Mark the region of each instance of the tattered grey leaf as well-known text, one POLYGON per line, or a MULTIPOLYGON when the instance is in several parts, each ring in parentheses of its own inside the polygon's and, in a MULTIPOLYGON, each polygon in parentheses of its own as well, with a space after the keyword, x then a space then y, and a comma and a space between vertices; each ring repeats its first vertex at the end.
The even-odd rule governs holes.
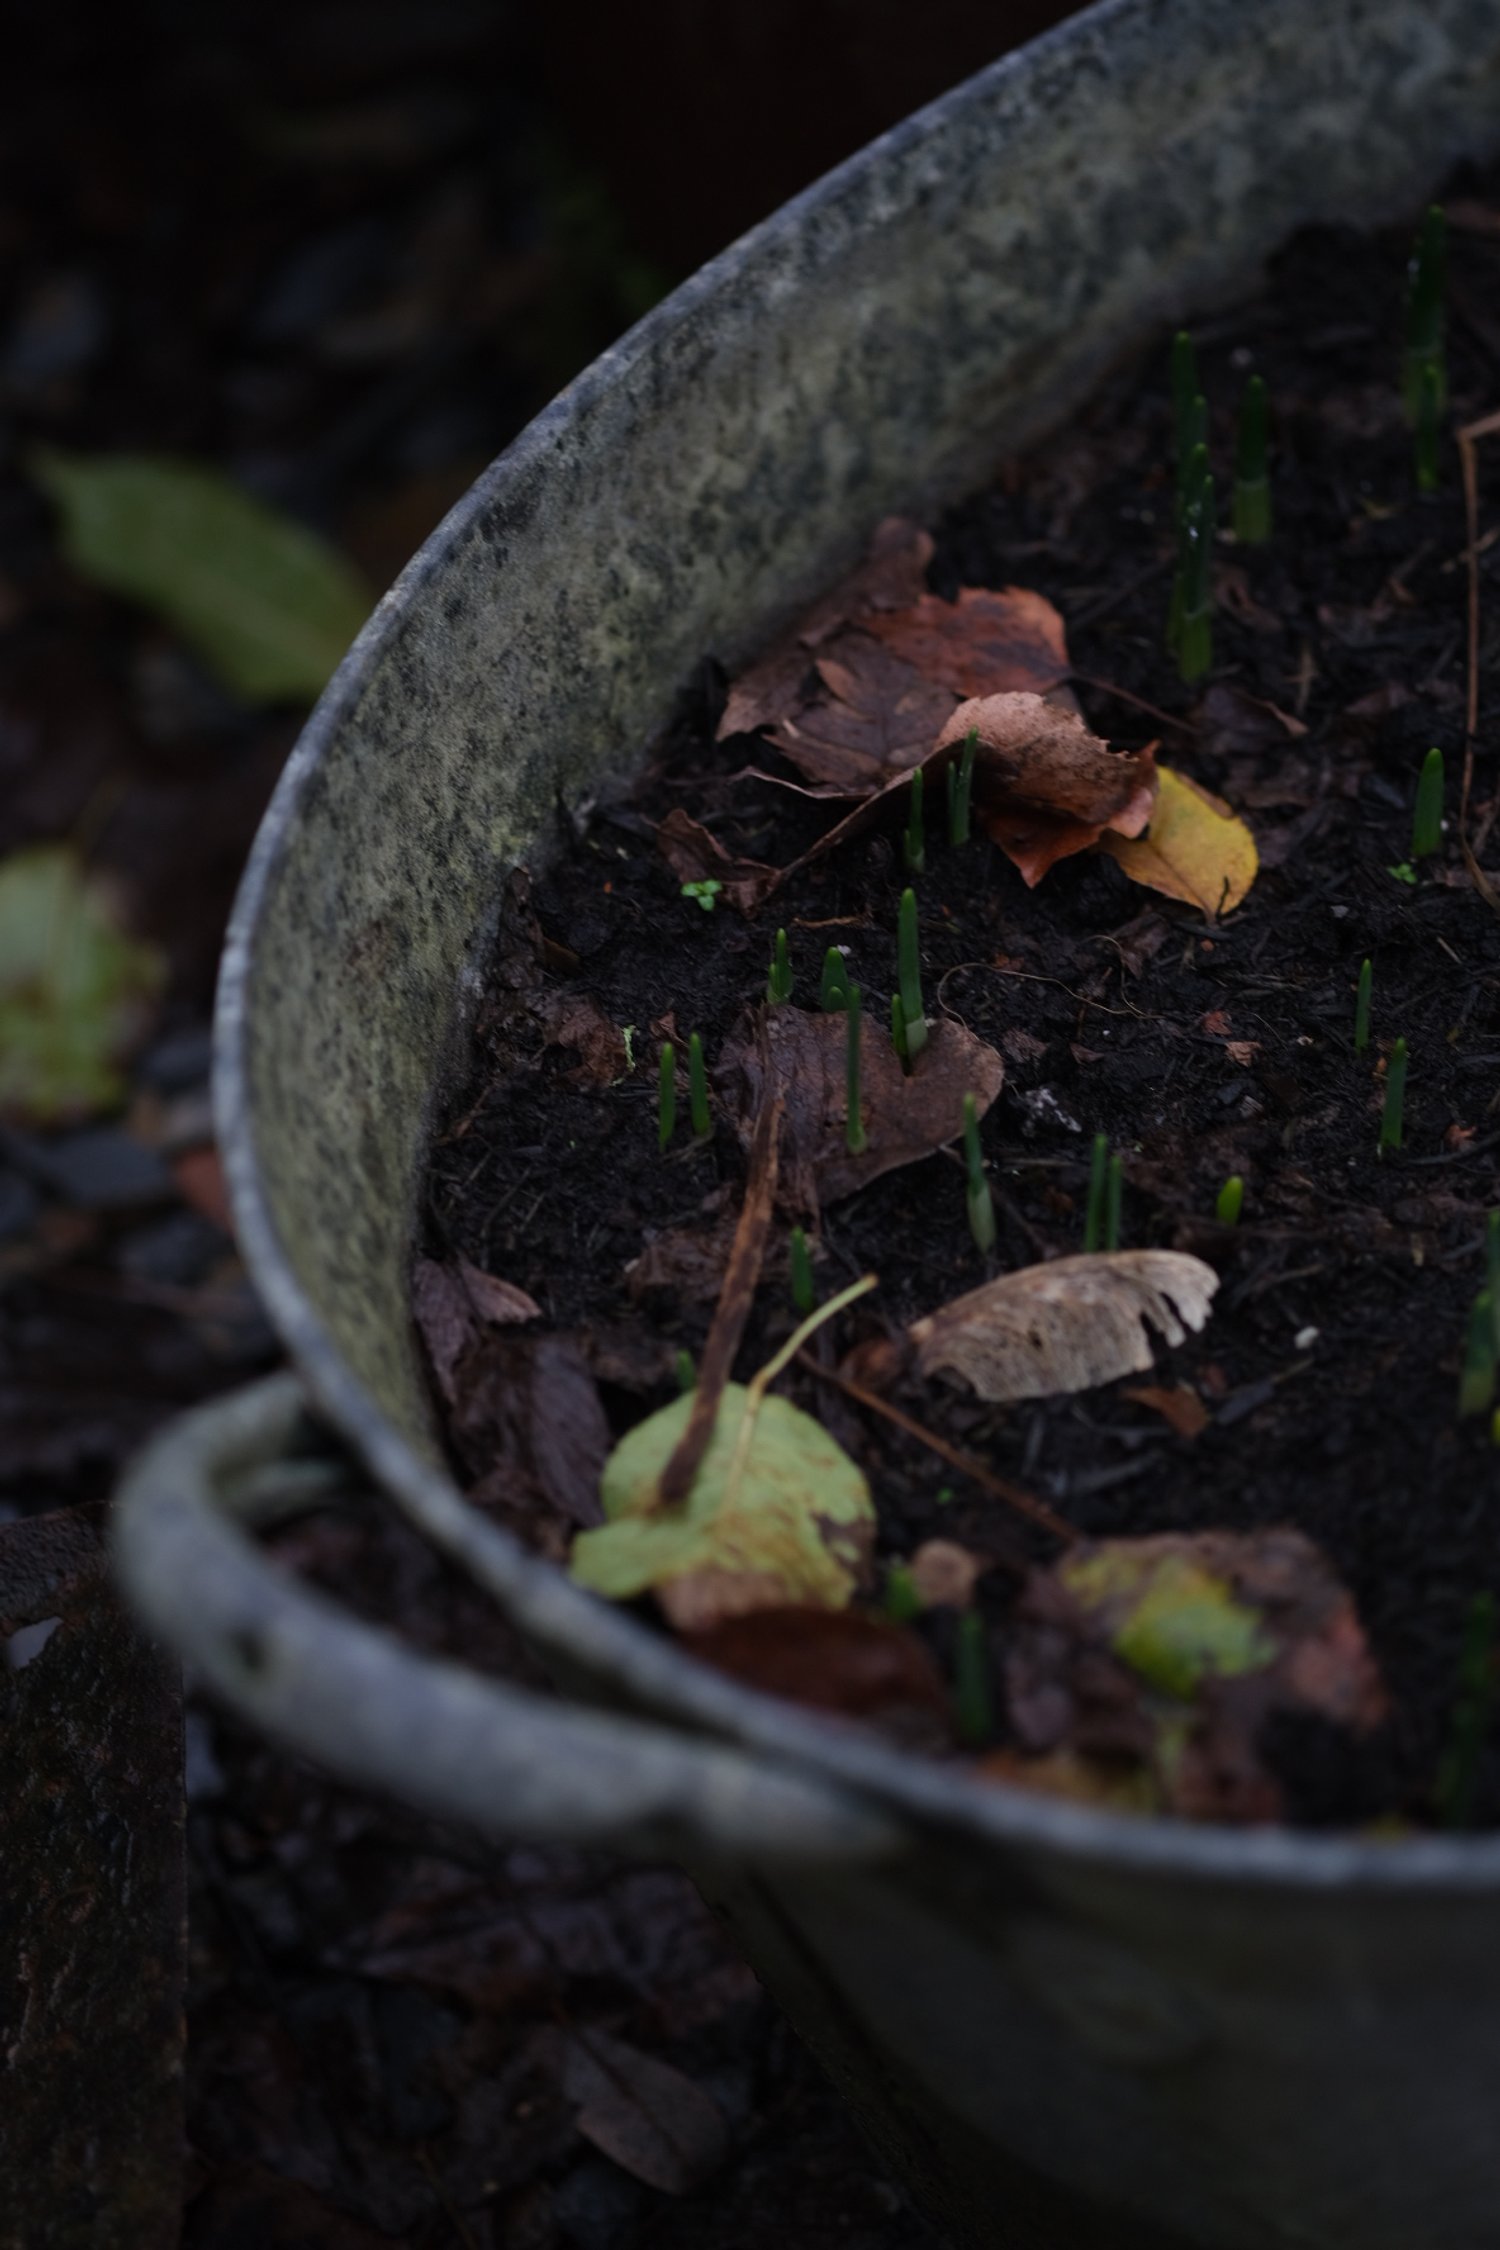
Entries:
POLYGON ((986 1400, 998 1403, 1077 1392, 1152 1367, 1151 1328, 1173 1346, 1204 1325, 1219 1281, 1213 1269, 1191 1255, 1164 1251, 1128 1251, 1076 1256, 1022 1269, 962 1296, 912 1325, 909 1332, 924 1376, 942 1372, 958 1376, 986 1400))

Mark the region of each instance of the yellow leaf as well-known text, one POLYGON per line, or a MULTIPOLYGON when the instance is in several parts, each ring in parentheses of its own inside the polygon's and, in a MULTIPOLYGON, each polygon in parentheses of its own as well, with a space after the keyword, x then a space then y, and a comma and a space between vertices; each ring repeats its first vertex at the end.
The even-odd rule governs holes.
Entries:
POLYGON ((1237 907, 1247 894, 1258 870, 1258 856, 1250 828, 1222 801, 1185 776, 1165 767, 1158 767, 1158 796, 1146 834, 1132 840, 1107 830, 1100 838, 1100 847, 1116 859, 1131 880, 1195 906, 1211 918, 1237 907))

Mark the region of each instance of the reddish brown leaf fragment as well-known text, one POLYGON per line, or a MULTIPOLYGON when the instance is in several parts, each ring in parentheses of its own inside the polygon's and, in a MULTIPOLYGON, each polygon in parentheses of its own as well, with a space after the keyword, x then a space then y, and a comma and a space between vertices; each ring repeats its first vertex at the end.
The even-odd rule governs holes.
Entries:
POLYGON ((1060 683, 1070 670, 1063 619, 1050 600, 1030 589, 1011 587, 1000 589, 961 588, 952 604, 927 593, 911 607, 872 617, 867 626, 891 652, 916 668, 923 677, 965 698, 980 698, 1017 690, 1043 694, 1060 683))
POLYGON ((562 2082, 568 2098, 577 2105, 577 2125, 582 2136, 632 2176, 663 2193, 686 2196, 699 2187, 721 2166, 730 2141, 724 2117, 712 2099, 692 2080, 671 2065, 595 2027, 566 2034, 562 2060, 562 2082))
POLYGON ((462 1357, 479 1339, 486 1325, 513 1326, 541 1316, 541 1309, 525 1291, 483 1272, 461 1255, 451 1265, 425 1259, 417 1261, 413 1281, 413 1309, 442 1393, 451 1405, 455 1400, 455 1372, 462 1357))
POLYGON ((1211 1417, 1201 1398, 1190 1386, 1180 1384, 1170 1387, 1147 1385, 1124 1389, 1122 1396, 1159 1414, 1179 1437, 1189 1441, 1195 1438, 1208 1426, 1211 1417))
POLYGON ((772 730, 773 741, 808 780, 859 799, 875 793, 894 776, 907 775, 928 756, 953 702, 951 690, 925 681, 915 667, 894 656, 870 633, 852 630, 838 636, 815 660, 816 691, 772 730))
POLYGON ((858 1156, 848 1152, 846 1134, 846 1023, 843 1014, 814 1014, 784 1006, 767 1017, 764 1043, 742 1041, 726 1047, 719 1074, 745 1140, 770 1086, 786 1103, 781 1156, 786 1204, 801 1212, 844 1198, 891 1169, 920 1160, 956 1140, 962 1131, 963 1096, 972 1092, 982 1116, 1004 1084, 1004 1064, 999 1053, 951 1018, 937 1021, 910 1077, 905 1075, 891 1045, 871 1021, 862 1048, 863 1117, 867 1146, 858 1156))
POLYGON ((971 731, 979 738, 974 773, 974 804, 982 824, 1033 887, 1057 860, 1089 848, 1107 828, 1133 838, 1147 826, 1156 797, 1154 752, 1115 752, 1073 716, 1030 694, 999 694, 960 704, 943 727, 934 746, 934 757, 960 748, 971 731))
POLYGON ((750 915, 780 880, 780 871, 766 864, 733 856, 706 828, 677 806, 662 821, 657 832, 658 847, 681 884, 715 879, 722 883, 726 899, 740 912, 750 915))
POLYGON ((935 1719, 947 1737, 950 1717, 947 1692, 932 1656, 913 1632, 859 1612, 780 1606, 728 1618, 687 1639, 693 1653, 751 1687, 823 1710, 855 1718, 925 1720, 929 1733, 935 1719))

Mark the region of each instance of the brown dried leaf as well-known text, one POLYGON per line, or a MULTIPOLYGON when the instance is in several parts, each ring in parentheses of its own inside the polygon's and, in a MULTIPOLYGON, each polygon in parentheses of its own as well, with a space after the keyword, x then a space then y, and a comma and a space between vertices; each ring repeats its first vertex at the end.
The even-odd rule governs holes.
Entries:
POLYGON ((1006 1674, 1009 1722, 1024 1752, 1007 1777, 1113 1801, 1134 1788, 1159 1808, 1190 1817, 1254 1821, 1277 1819, 1282 1809, 1280 1789, 1258 1754, 1257 1734, 1272 1711, 1301 1711, 1363 1736, 1384 1721, 1387 1701, 1351 1598, 1317 1548, 1299 1533, 1278 1529, 1241 1535, 1219 1531, 1100 1542, 1076 1548, 1049 1571, 1034 1573, 1015 1613, 1006 1674))
POLYGON ((974 774, 974 810, 985 829, 1033 887, 1057 860, 1088 848, 1109 828, 1126 837, 1138 836, 1150 819, 1157 789, 1153 752, 1114 752, 1076 717, 1029 693, 1006 693, 960 703, 933 744, 933 758, 959 750, 972 730, 979 739, 974 774))
POLYGON ((568 2099, 577 2105, 577 2127, 586 2140, 635 2178, 663 2193, 686 2196, 704 2184, 721 2165, 730 2146, 723 2113, 699 2085, 675 2067, 595 2027, 563 2034, 562 2083, 568 2099))
POLYGON ((449 1265, 426 1259, 418 1260, 413 1274, 412 1307, 442 1393, 451 1405, 455 1399, 455 1371, 464 1353, 478 1341, 485 1325, 509 1326, 541 1317, 541 1309, 527 1293, 509 1283, 481 1271, 461 1255, 449 1265))
POLYGON ((611 1440, 604 1409, 582 1351, 570 1336, 555 1334, 528 1335, 510 1330, 488 1335, 462 1357, 455 1372, 453 1432, 458 1451, 471 1475, 484 1480, 487 1504, 503 1509, 511 1503, 523 1518, 530 1507, 553 1513, 576 1525, 597 1525, 603 1518, 597 1489, 611 1440))
POLYGON ((691 1652, 752 1687, 824 1711, 896 1725, 906 1738, 916 1733, 950 1735, 950 1699, 928 1648, 909 1630, 858 1612, 780 1606, 722 1619, 709 1630, 689 1636, 691 1652))
POLYGON ((962 588, 952 603, 926 593, 912 606, 869 618, 868 627, 892 653, 913 666, 925 678, 964 698, 982 698, 1013 691, 1045 693, 1066 678, 1070 669, 1063 619, 1052 603, 1035 591, 1016 587, 997 589, 962 588))
POLYGON ((841 634, 815 657, 815 691, 770 731, 773 741, 808 780, 850 798, 866 798, 925 760, 952 705, 951 690, 925 681, 915 667, 889 652, 871 633, 851 629, 841 634))
POLYGON ((970 1605, 977 1580, 992 1565, 989 1559, 973 1552, 954 1541, 932 1539, 922 1543, 912 1557, 908 1568, 921 1608, 946 1607, 965 1609, 970 1605))
POLYGON ((983 1399, 997 1403, 1076 1392, 1153 1366, 1148 1324, 1174 1346, 1205 1323, 1219 1279, 1212 1269, 1195 1257, 1168 1251, 1131 1251, 1080 1255, 1021 1269, 960 1297, 909 1327, 923 1376, 945 1372, 966 1381, 983 1399))
POLYGON ((681 883, 697 882, 717 878, 730 905, 749 916, 781 879, 780 871, 766 864, 734 856, 705 828, 679 807, 670 811, 657 830, 658 847, 681 883))
POLYGON ((888 1171, 928 1156, 960 1137, 964 1094, 973 1093, 981 1116, 998 1096, 1005 1076, 1001 1055, 952 1018, 936 1022, 910 1076, 905 1075, 883 1028, 866 1017, 862 1024, 861 1071, 866 1149, 855 1156, 846 1147, 846 1020, 843 1014, 816 1014, 785 1005, 768 1015, 764 1054, 753 1040, 734 1041, 725 1050, 717 1074, 744 1141, 765 1096, 767 1073, 785 1103, 782 1149, 783 1201, 792 1209, 806 1211, 848 1196, 888 1171))
POLYGON ((1209 1411, 1197 1393, 1189 1385, 1179 1384, 1171 1387, 1143 1386, 1125 1389, 1122 1396, 1159 1414, 1179 1437, 1191 1441, 1201 1434, 1211 1419, 1209 1411))
POLYGON ((575 1057, 575 1067, 568 1075, 579 1085, 612 1086, 628 1068, 624 1038, 596 1000, 586 993, 555 989, 538 995, 533 1011, 543 1027, 547 1044, 560 1047, 575 1057))
POLYGON ((627 1291, 635 1303, 652 1290, 665 1290, 683 1302, 700 1303, 716 1299, 722 1286, 735 1234, 736 1217, 729 1213, 706 1226, 663 1229, 648 1242, 643 1252, 626 1268, 627 1291))

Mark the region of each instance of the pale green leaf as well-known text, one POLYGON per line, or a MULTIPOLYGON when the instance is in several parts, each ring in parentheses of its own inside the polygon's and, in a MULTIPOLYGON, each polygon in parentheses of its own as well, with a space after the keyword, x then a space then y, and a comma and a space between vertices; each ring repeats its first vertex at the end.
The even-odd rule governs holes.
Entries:
POLYGON ((871 1542, 874 1517, 868 1486, 860 1470, 814 1419, 779 1396, 764 1397, 746 1446, 738 1445, 750 1395, 743 1385, 725 1387, 711 1440, 685 1504, 664 1509, 657 1502, 657 1481, 687 1423, 694 1400, 687 1394, 638 1425, 615 1447, 600 1483, 606 1525, 577 1535, 572 1548, 571 1574, 591 1591, 625 1600, 654 1587, 669 1604, 674 1584, 684 1597, 675 1621, 696 1623, 737 1608, 791 1604, 843 1608, 852 1595, 871 1542), (702 1584, 707 1573, 714 1590, 701 1599, 688 1594, 685 1581, 702 1584))
POLYGON ((317 535, 256 499, 214 470, 167 458, 128 455, 80 457, 40 448, 30 465, 61 512, 65 553, 80 573, 160 614, 231 689, 249 702, 311 701, 318 695, 373 605, 353 567, 317 535))
POLYGON ((65 845, 31 847, 0 863, 0 1111, 40 1124, 112 1107, 124 1094, 116 1060, 143 1026, 147 1004, 160 986, 165 967, 158 950, 129 938, 120 927, 106 890, 86 877, 76 854, 65 845))
POLYGON ((1185 1556, 1157 1551, 1139 1552, 1129 1541, 1107 1542, 1082 1557, 1065 1559, 1056 1573, 1069 1592, 1086 1610, 1107 1615, 1113 1651, 1151 1685, 1175 1697, 1189 1699, 1207 1676, 1232 1677, 1263 1669, 1277 1657, 1277 1643, 1262 1630, 1261 1612, 1237 1600, 1228 1582, 1185 1556))

